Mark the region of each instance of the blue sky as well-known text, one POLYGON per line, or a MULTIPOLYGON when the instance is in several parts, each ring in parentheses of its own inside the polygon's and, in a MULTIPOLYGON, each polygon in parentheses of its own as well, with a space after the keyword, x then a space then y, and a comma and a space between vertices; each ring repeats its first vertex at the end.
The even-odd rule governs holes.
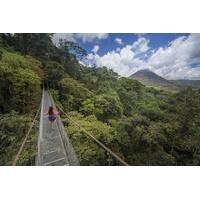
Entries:
MULTIPOLYGON (((93 40, 95 41, 89 42, 84 42, 80 39, 77 40, 81 47, 82 47, 87 50, 88 53, 90 53, 94 46, 94 45, 98 45, 101 47, 98 52, 100 56, 101 55, 102 55, 108 52, 108 51, 115 50, 116 48, 130 44, 131 44, 138 39, 138 35, 133 33, 110 33, 108 37, 105 39, 100 40, 98 39, 93 40), (123 45, 119 45, 119 44, 115 42, 115 38, 121 38, 123 42, 123 45)), ((149 46, 154 49, 157 48, 164 46, 165 46, 171 41, 181 36, 186 36, 189 34, 180 34, 174 33, 176 34, 168 33, 148 33, 150 34, 145 34, 145 38, 148 38, 150 41, 149 46)))
POLYGON ((98 67, 105 66, 113 70, 122 76, 129 76, 139 70, 144 69, 148 69, 167 79, 200 79, 200 34, 176 33, 147 33, 143 34, 127 33, 63 33, 54 35, 54 42, 56 43, 60 37, 61 38, 71 41, 77 42, 82 47, 86 50, 88 54, 86 63, 90 66, 94 64, 98 67))

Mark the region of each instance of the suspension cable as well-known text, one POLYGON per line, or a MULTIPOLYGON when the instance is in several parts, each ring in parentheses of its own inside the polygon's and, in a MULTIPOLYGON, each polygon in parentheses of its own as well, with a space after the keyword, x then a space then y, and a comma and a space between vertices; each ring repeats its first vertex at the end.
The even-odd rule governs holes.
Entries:
POLYGON ((35 122, 40 110, 40 106, 39 109, 38 109, 36 114, 29 128, 27 133, 24 138, 24 140, 23 140, 16 156, 12 164, 12 166, 15 166, 23 149, 25 145, 29 135, 35 123, 35 122))
POLYGON ((70 120, 84 132, 91 138, 100 146, 106 151, 109 153, 116 159, 121 163, 126 166, 129 166, 128 163, 127 163, 115 153, 110 149, 107 147, 100 141, 96 138, 90 133, 82 127, 75 121, 64 111, 63 110, 58 104, 57 106, 62 113, 64 113, 69 120, 70 120))

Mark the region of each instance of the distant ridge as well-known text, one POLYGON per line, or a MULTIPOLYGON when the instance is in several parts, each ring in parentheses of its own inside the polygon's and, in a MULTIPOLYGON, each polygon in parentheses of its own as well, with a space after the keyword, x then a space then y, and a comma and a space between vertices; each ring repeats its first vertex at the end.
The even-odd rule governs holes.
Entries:
POLYGON ((191 80, 182 79, 178 80, 171 80, 169 81, 179 86, 184 87, 189 87, 190 86, 191 87, 200 88, 200 80, 191 80))

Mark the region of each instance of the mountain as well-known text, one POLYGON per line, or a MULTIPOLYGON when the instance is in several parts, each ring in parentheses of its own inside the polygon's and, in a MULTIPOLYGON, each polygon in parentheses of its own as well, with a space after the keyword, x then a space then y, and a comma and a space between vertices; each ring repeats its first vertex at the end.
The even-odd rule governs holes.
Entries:
POLYGON ((200 80, 190 80, 183 79, 179 80, 171 80, 169 81, 179 86, 184 87, 189 87, 190 86, 191 87, 200 88, 200 80))
POLYGON ((181 89, 180 86, 179 86, 172 82, 168 80, 167 80, 153 72, 149 70, 145 69, 146 70, 140 70, 130 76, 130 78, 136 79, 137 80, 144 84, 144 85, 158 88, 159 89, 172 90, 177 91, 181 89))

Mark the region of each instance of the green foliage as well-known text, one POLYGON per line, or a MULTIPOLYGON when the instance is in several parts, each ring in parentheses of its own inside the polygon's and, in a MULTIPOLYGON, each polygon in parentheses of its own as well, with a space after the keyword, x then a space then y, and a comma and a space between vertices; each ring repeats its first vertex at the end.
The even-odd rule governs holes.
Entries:
POLYGON ((25 58, 16 54, 13 54, 5 52, 4 51, 2 60, 0 63, 0 112, 8 112, 12 110, 15 110, 23 113, 31 111, 34 108, 38 106, 39 101, 41 92, 40 91, 41 78, 38 75, 34 70, 36 70, 37 66, 32 70, 28 59, 25 58))
POLYGON ((87 100, 83 102, 81 110, 85 115, 95 114, 97 118, 103 121, 104 121, 110 118, 114 118, 121 117, 122 115, 123 110, 122 105, 118 96, 117 93, 113 93, 109 94, 103 94, 97 95, 93 98, 91 99, 87 99, 87 100))
POLYGON ((61 102, 63 102, 64 106, 67 110, 71 110, 76 109, 74 110, 79 110, 80 107, 82 102, 86 99, 92 95, 92 94, 85 86, 74 79, 68 76, 64 77, 59 83, 59 87, 61 102))
POLYGON ((98 91, 98 93, 102 90, 100 89, 104 89, 107 87, 111 88, 116 86, 117 82, 118 74, 114 72, 110 68, 109 70, 105 67, 93 68, 89 68, 82 66, 81 67, 81 72, 80 81, 84 83, 89 90, 98 91))
POLYGON ((0 114, 0 161, 0 165, 11 165, 12 160, 13 162, 14 157, 16 154, 19 147, 21 141, 24 136, 25 133, 30 122, 30 117, 29 117, 26 115, 20 115, 14 111, 8 114, 0 114))
POLYGON ((13 38, 14 42, 13 47, 14 45, 14 49, 26 55, 30 55, 37 58, 44 64, 48 61, 54 48, 51 38, 51 35, 53 34, 37 33, 32 33, 34 34, 26 33, 28 34, 24 33, 22 34, 20 33, 16 34, 14 34, 13 38))
POLYGON ((136 105, 139 107, 140 113, 149 118, 149 119, 155 121, 164 119, 163 118, 163 116, 164 114, 159 107, 156 101, 145 101, 136 105))
MULTIPOLYGON (((113 139, 109 144, 120 156, 125 158, 128 163, 132 165, 186 165, 199 164, 199 146, 197 140, 199 140, 199 126, 200 120, 199 113, 199 91, 189 89, 176 94, 152 88, 147 88, 137 81, 127 78, 118 78, 113 74, 104 68, 96 69, 84 69, 82 76, 80 80, 87 87, 92 91, 92 96, 82 101, 81 107, 73 105, 70 110, 76 110, 81 112, 84 116, 81 121, 84 121, 93 114, 102 122, 106 125, 109 124, 113 130, 113 139)), ((68 102, 75 103, 78 96, 74 94, 68 98, 68 102)), ((68 89, 65 94, 71 93, 68 89)), ((83 160, 87 159, 87 155, 83 160)), ((65 104, 66 100, 62 102, 65 104)), ((95 151, 100 151, 96 149, 95 151)))
POLYGON ((70 52, 72 55, 76 56, 77 59, 81 59, 85 57, 86 56, 87 56, 86 50, 81 47, 76 43, 74 42, 61 39, 60 38, 59 45, 60 43, 60 48, 66 51, 66 52, 70 52))
POLYGON ((37 151, 36 146, 38 137, 37 139, 37 133, 33 131, 26 142, 26 144, 20 156, 18 161, 17 161, 16 165, 21 166, 34 166, 36 161, 37 151))
POLYGON ((82 104, 82 106, 80 110, 85 116, 91 115, 95 114, 95 107, 93 101, 90 99, 85 100, 82 104))
POLYGON ((13 34, 7 33, 0 33, 0 49, 2 47, 6 49, 11 51, 13 46, 14 41, 12 35, 13 34))
POLYGON ((114 94, 103 94, 95 96, 94 101, 95 111, 95 115, 96 113, 97 117, 103 120, 108 118, 117 117, 121 117, 122 115, 123 110, 122 105, 118 96, 116 93, 112 93, 114 94))
POLYGON ((82 70, 80 65, 76 59, 73 55, 68 55, 65 61, 64 66, 65 72, 69 74, 72 77, 78 80, 81 78, 81 70, 82 70))
MULTIPOLYGON (((80 161, 81 165, 107 165, 107 155, 105 151, 101 148, 90 138, 74 124, 73 123, 69 123, 68 130, 70 138, 80 161)), ((95 116, 91 115, 91 116, 86 117, 76 112, 72 112, 71 115, 72 119, 76 121, 82 127, 102 142, 107 145, 110 145, 112 142, 114 133, 112 127, 109 126, 97 120, 95 116)))
POLYGON ((199 165, 200 163, 199 157, 200 153, 200 146, 198 142, 197 142, 200 138, 200 119, 200 91, 198 90, 194 90, 190 88, 187 89, 177 94, 177 101, 174 106, 176 106, 176 120, 178 124, 178 126, 175 133, 176 134, 176 138, 173 143, 173 149, 172 153, 176 156, 178 164, 181 165, 199 165))
POLYGON ((131 116, 134 112, 136 108, 136 104, 141 97, 142 91, 144 87, 142 84, 135 80, 126 78, 121 78, 119 81, 119 85, 117 89, 117 91, 119 95, 121 101, 123 105, 124 110, 124 114, 128 116, 131 116))
MULTIPOLYGON (((15 157, 27 129, 30 124, 30 121, 32 117, 31 113, 32 113, 38 108, 41 96, 41 80, 43 73, 41 69, 42 65, 39 61, 29 56, 22 56, 16 53, 11 53, 2 48, 2 56, 0 60, 0 145, 0 165, 10 165, 15 157)), ((20 159, 19 165, 32 165, 35 163, 36 143, 36 136, 32 143, 27 142, 26 147, 27 149, 23 151, 20 159)))
POLYGON ((64 70, 63 66, 59 64, 60 63, 53 61, 53 62, 51 61, 47 63, 44 69, 45 77, 45 81, 48 82, 49 87, 53 87, 58 86, 58 82, 63 78, 64 74, 64 70))
POLYGON ((127 91, 131 92, 133 91, 137 93, 141 93, 141 91, 144 87, 139 81, 128 78, 121 78, 119 81, 120 86, 122 87, 127 91))
POLYGON ((200 123, 198 119, 200 118, 200 90, 192 90, 192 88, 189 88, 187 89, 178 95, 177 99, 178 101, 178 111, 180 114, 180 122, 182 126, 182 130, 180 130, 189 134, 194 132, 199 132, 199 123, 200 123))

